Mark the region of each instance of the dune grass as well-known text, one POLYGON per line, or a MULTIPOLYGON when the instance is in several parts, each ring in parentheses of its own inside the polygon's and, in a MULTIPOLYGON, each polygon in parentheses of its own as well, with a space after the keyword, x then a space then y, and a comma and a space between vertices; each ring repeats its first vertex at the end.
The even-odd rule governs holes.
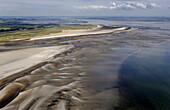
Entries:
POLYGON ((83 29, 87 29, 97 27, 94 25, 48 25, 50 26, 46 26, 42 28, 38 28, 29 30, 19 30, 15 31, 3 32, 0 33, 0 40, 1 44, 3 42, 8 42, 12 40, 19 39, 29 39, 33 37, 38 36, 48 35, 52 33, 58 33, 62 31, 63 30, 68 30, 83 29))
POLYGON ((11 28, 0 28, 0 30, 4 29, 2 30, 7 30, 11 28))

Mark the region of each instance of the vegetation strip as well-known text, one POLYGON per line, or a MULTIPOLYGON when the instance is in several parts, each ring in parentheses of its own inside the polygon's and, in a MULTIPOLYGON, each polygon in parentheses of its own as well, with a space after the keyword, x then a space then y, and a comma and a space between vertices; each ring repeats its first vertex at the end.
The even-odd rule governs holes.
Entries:
POLYGON ((1 44, 3 42, 8 42, 12 40, 19 39, 29 39, 33 37, 38 36, 48 35, 54 33, 59 33, 63 31, 61 30, 68 30, 85 29, 90 29, 96 27, 95 25, 49 25, 51 24, 45 25, 41 25, 43 24, 36 25, 32 24, 28 25, 20 24, 21 25, 15 24, 10 24, 0 23, 0 40, 1 44))

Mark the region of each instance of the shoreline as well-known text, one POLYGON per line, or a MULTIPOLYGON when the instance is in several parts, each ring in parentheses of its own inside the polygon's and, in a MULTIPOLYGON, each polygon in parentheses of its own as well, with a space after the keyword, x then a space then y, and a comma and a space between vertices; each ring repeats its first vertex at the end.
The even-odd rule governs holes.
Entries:
MULTIPOLYGON (((47 54, 43 56, 44 58, 44 59, 41 59, 42 61, 38 63, 42 63, 43 61, 44 60, 48 60, 45 57, 49 57, 48 55, 52 53, 51 57, 56 55, 59 54, 63 53, 62 48, 61 50, 58 48, 63 47, 64 49, 64 46, 52 46, 48 47, 41 47, 24 49, 14 50, 1 52, 0 58, 3 59, 4 59, 8 56, 9 59, 3 60, 2 61, 0 64, 0 68, 2 68, 0 74, 0 79, 1 81, 4 77, 2 76, 3 72, 7 72, 11 75, 13 74, 9 72, 11 71, 9 70, 4 70, 7 69, 6 65, 8 66, 12 67, 14 66, 9 66, 13 64, 15 61, 15 63, 20 60, 23 60, 24 63, 24 58, 22 58, 23 54, 25 57, 25 59, 30 58, 32 54, 32 56, 36 56, 41 55, 41 51, 42 53, 43 51, 47 54), (51 48, 54 48, 58 50, 58 52, 54 52, 54 49, 51 48), (30 57, 29 55, 29 51, 31 52, 30 57), (20 57, 16 55, 21 55, 21 57, 20 57), (11 64, 9 65, 6 64, 11 64), (49 48, 49 52, 48 50, 49 48), (39 53, 37 53, 38 51, 39 53)), ((96 31, 89 30, 86 34, 84 29, 83 32, 79 33, 80 32, 72 34, 63 34, 59 33, 62 35, 55 36, 41 37, 36 37, 29 40, 31 41, 40 40, 56 38, 68 37, 88 35, 92 35, 105 34, 114 32, 117 33, 123 31, 129 31, 132 29, 128 30, 125 30, 129 27, 122 27, 114 29, 100 29, 103 27, 99 25, 96 29, 92 29, 96 31)), ((20 72, 24 70, 19 70, 21 71, 12 72, 15 73, 20 72)), ((70 45, 67 46, 71 46, 69 47, 74 48, 70 45)), ((28 69, 30 67, 28 67, 24 69, 28 69)), ((75 32, 73 31, 71 30, 71 32, 75 32)), ((16 69, 11 69, 14 70, 16 69)), ((76 29, 75 31, 77 31, 76 29)), ((36 63, 35 65, 37 65, 36 63)))
POLYGON ((131 27, 127 27, 110 25, 98 25, 97 27, 90 29, 84 29, 68 30, 62 30, 62 32, 58 33, 52 33, 48 35, 40 36, 33 37, 31 38, 15 39, 8 42, 6 42, 0 43, 0 46, 2 46, 7 43, 13 42, 28 41, 34 41, 43 40, 50 39, 61 38, 70 37, 81 36, 96 35, 106 34, 113 33, 113 32, 116 33, 116 34, 121 32, 124 31, 124 32, 137 30, 138 28, 131 27), (108 27, 113 29, 104 29, 105 26, 107 28, 108 27))
MULTIPOLYGON (((16 103, 18 99, 19 98, 22 98, 24 93, 28 94, 29 93, 30 95, 29 91, 21 92, 22 93, 18 92, 24 90, 24 88, 26 88, 32 80, 35 80, 34 77, 36 74, 40 74, 44 72, 42 71, 52 67, 52 66, 47 64, 54 61, 50 60, 57 55, 61 55, 75 48, 74 47, 73 45, 66 45, 62 46, 59 46, 41 47, 31 48, 15 50, 5 52, 1 52, 0 58, 4 61, 0 63, 0 70, 1 68, 0 77, 1 75, 0 82, 1 88, 0 94, 2 94, 0 97, 0 102, 2 103, 0 106, 1 107, 7 106, 4 104, 3 106, 4 101, 7 105, 9 103, 8 107, 9 106, 14 103, 16 103), (18 97, 15 99, 8 102, 8 99, 12 98, 16 94, 16 92, 18 97), (3 60, 8 57, 10 59, 3 60), (14 91, 12 92, 10 94, 10 91, 14 91)), ((119 27, 121 28, 111 29, 99 30, 92 32, 88 32, 87 34, 83 33, 70 34, 76 36, 80 35, 90 35, 103 34, 115 32, 115 33, 130 31, 125 29, 129 28, 127 27, 119 27)), ((77 85, 78 81, 74 82, 64 86, 61 89, 69 87, 72 88, 73 85, 77 85)), ((51 88, 51 86, 50 85, 46 86, 47 85, 42 85, 44 89, 41 91, 43 91, 49 87, 51 90, 56 89, 59 87, 51 88)), ((59 82, 62 83, 66 83, 73 80, 68 79, 70 80, 64 80, 64 82, 59 82)), ((62 37, 71 36, 68 33, 67 35, 59 36, 62 37)), ((56 36, 53 36, 49 38, 56 38, 56 36)), ((76 66, 74 67, 76 68, 80 68, 82 67, 76 66)), ((36 86, 36 82, 35 84, 31 84, 31 85, 36 86)), ((39 40, 44 39, 44 37, 39 39, 39 40)), ((56 79, 50 79, 53 81, 56 79)), ((81 73, 79 74, 83 74, 85 73, 81 73)), ((34 87, 33 89, 30 90, 34 90, 34 87)), ((116 90, 115 93, 117 93, 116 90)), ((48 94, 48 93, 49 92, 45 93, 48 94)), ((33 41, 35 40, 30 40, 33 41)))
POLYGON ((90 30, 89 29, 87 30, 66 30, 61 33, 53 34, 46 36, 34 37, 30 39, 30 41, 39 40, 50 39, 59 38, 68 37, 81 36, 90 35, 94 35, 105 34, 114 32, 119 31, 125 31, 125 30, 129 28, 127 27, 120 27, 113 29, 103 29, 103 26, 99 26, 98 28, 90 30))
POLYGON ((102 28, 104 26, 98 25, 96 27, 88 29, 72 29, 62 30, 62 32, 56 33, 51 33, 48 35, 34 36, 36 37, 29 38, 15 39, 10 41, 18 41, 27 40, 31 40, 33 38, 40 38, 54 36, 61 36, 66 34, 70 34, 77 33, 86 32, 95 31, 102 28))

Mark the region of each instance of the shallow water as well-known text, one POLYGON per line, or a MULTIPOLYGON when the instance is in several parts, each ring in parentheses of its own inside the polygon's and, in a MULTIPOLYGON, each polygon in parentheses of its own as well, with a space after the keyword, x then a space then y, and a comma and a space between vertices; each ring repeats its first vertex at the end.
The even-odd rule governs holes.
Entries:
POLYGON ((127 20, 106 20, 108 19, 103 20, 89 19, 84 19, 88 21, 87 25, 88 24, 98 24, 113 25, 125 26, 136 27, 148 28, 163 29, 170 29, 170 21, 163 21, 165 20, 161 21, 162 20, 158 21, 150 21, 144 20, 146 21, 131 20, 127 21, 129 20, 125 21, 127 20))
POLYGON ((122 65, 119 76, 120 80, 120 89, 122 93, 126 98, 127 102, 125 106, 132 109, 133 108, 140 110, 169 110, 170 108, 170 73, 169 69, 170 65, 170 52, 169 48, 170 46, 170 42, 166 42, 166 43, 161 45, 161 46, 150 49, 147 50, 134 55, 128 58, 122 65))

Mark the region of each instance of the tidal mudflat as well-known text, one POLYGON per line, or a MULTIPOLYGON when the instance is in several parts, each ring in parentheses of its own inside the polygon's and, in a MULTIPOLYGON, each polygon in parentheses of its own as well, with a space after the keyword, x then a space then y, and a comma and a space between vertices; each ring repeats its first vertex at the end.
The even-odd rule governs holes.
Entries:
MULTIPOLYGON (((122 89, 119 82, 123 82, 120 76, 120 68, 122 67, 122 63, 130 56, 136 53, 138 53, 158 46, 165 41, 170 39, 169 34, 167 30, 151 29, 153 28, 147 29, 139 28, 134 30, 130 30, 133 28, 128 28, 123 30, 107 34, 79 36, 68 37, 48 39, 44 39, 33 41, 22 41, 3 44, 1 48, 2 52, 18 51, 22 48, 23 50, 28 49, 45 48, 53 46, 67 46, 71 49, 58 54, 51 57, 46 63, 28 71, 26 74, 18 76, 10 76, 5 80, 1 83, 0 92, 1 96, 0 97, 0 106, 2 110, 10 110, 14 109, 21 110, 26 110, 30 109, 39 110, 96 110, 114 110, 127 109, 136 104, 132 103, 130 107, 126 105, 128 100, 126 100, 127 97, 123 94, 128 93, 127 89, 122 89), (160 34, 164 32, 164 35, 160 34), (146 32, 151 31, 148 33, 146 32)), ((133 96, 129 98, 133 99, 133 96)), ((136 107, 131 107, 134 109, 136 107)))

